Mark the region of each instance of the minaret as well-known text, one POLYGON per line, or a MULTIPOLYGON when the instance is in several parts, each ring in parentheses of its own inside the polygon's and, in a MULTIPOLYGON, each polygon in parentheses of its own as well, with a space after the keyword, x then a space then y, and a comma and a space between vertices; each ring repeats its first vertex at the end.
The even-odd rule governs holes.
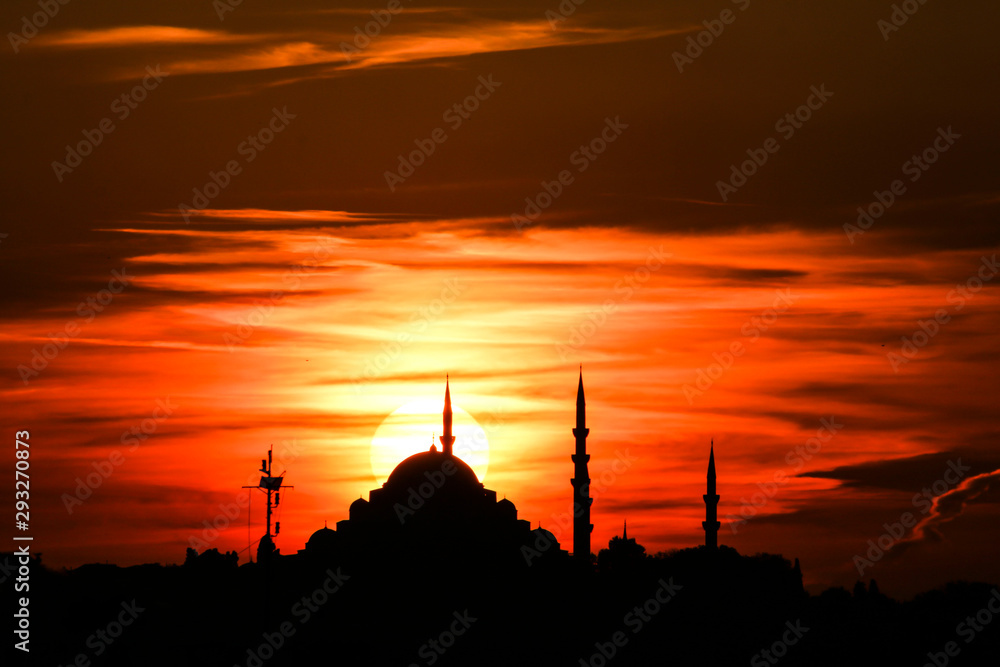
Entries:
POLYGON ((444 454, 449 456, 452 455, 452 447, 456 439, 452 434, 453 416, 451 404, 449 380, 446 374, 446 388, 444 409, 443 416, 443 434, 440 438, 444 454))
POLYGON ((581 366, 576 407, 576 427, 572 431, 576 439, 575 453, 571 458, 575 465, 575 476, 571 481, 574 491, 574 500, 573 504, 574 520, 573 550, 574 558, 581 562, 590 562, 590 535, 594 527, 590 522, 590 508, 592 501, 590 497, 588 464, 590 457, 586 452, 586 439, 590 431, 586 426, 586 410, 581 366))
POLYGON ((706 507, 706 520, 702 523, 705 531, 705 546, 714 551, 718 546, 718 531, 721 525, 717 518, 717 507, 720 497, 716 492, 716 473, 714 457, 714 438, 711 446, 707 477, 707 492, 703 497, 706 507))

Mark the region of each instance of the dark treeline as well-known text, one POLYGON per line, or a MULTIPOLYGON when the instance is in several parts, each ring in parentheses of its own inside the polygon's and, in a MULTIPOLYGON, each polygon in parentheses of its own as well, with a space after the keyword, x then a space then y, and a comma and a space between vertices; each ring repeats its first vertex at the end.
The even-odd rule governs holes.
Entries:
MULTIPOLYGON (((235 553, 189 550, 183 566, 146 565, 123 568, 112 565, 91 565, 55 572, 34 562, 31 581, 31 665, 206 665, 258 667, 265 665, 593 665, 936 665, 996 665, 1000 622, 989 624, 1000 608, 1000 593, 989 584, 956 583, 901 604, 880 593, 874 580, 812 596, 803 591, 799 566, 775 555, 742 556, 727 546, 713 552, 701 547, 648 556, 636 541, 617 538, 585 569, 558 550, 501 557, 463 548, 458 538, 439 549, 371 554, 306 552, 241 566, 235 553)), ((6 600, 14 600, 13 576, 3 582, 6 600)))

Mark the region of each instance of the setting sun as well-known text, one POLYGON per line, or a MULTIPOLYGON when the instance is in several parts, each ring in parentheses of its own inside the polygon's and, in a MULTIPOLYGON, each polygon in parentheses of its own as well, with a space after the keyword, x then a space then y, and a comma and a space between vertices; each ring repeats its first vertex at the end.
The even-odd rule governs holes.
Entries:
MULTIPOLYGON (((431 446, 431 438, 436 449, 441 450, 439 438, 442 433, 442 398, 423 398, 406 403, 387 416, 376 431, 371 443, 371 461, 372 471, 379 485, 384 484, 392 470, 404 459, 414 454, 428 450, 431 446)), ((458 405, 453 404, 453 432, 456 438, 453 452, 474 470, 480 482, 484 481, 489 463, 489 444, 485 431, 473 417, 458 405)))

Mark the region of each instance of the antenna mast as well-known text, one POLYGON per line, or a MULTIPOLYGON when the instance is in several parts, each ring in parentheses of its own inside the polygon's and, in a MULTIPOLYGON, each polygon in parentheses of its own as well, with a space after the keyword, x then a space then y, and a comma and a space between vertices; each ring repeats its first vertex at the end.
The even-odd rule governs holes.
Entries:
MULTIPOLYGON (((258 549, 258 562, 272 555, 275 551, 273 539, 280 531, 280 522, 275 523, 275 530, 273 536, 271 531, 272 515, 273 511, 280 503, 280 491, 282 487, 283 475, 273 476, 273 445, 270 446, 266 460, 262 458, 262 464, 259 472, 264 473, 257 486, 247 486, 241 487, 251 489, 257 488, 266 492, 267 499, 266 518, 266 535, 261 539, 258 549)), ((294 488, 294 486, 287 486, 286 488, 294 488)))

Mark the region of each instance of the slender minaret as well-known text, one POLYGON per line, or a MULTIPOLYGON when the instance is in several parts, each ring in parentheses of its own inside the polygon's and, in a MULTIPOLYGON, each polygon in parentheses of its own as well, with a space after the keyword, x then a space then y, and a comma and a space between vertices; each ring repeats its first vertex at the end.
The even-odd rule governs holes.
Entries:
POLYGON ((707 492, 703 497, 706 507, 706 520, 702 523, 705 531, 705 543, 707 548, 714 550, 718 548, 718 531, 721 525, 717 518, 717 507, 720 497, 716 492, 716 473, 714 457, 714 438, 711 445, 707 477, 707 492))
POLYGON ((452 447, 456 438, 452 435, 453 415, 451 404, 449 379, 446 374, 446 388, 444 409, 443 416, 443 434, 440 438, 444 455, 452 456, 452 447))
POLYGON ((574 520, 573 550, 574 558, 582 562, 590 562, 590 535, 594 527, 590 522, 590 508, 592 501, 590 497, 588 464, 590 457, 586 452, 586 440, 590 430, 586 426, 586 410, 581 366, 576 407, 576 427, 572 431, 576 439, 575 453, 571 458, 575 465, 575 476, 571 481, 574 491, 574 500, 573 504, 574 520))

